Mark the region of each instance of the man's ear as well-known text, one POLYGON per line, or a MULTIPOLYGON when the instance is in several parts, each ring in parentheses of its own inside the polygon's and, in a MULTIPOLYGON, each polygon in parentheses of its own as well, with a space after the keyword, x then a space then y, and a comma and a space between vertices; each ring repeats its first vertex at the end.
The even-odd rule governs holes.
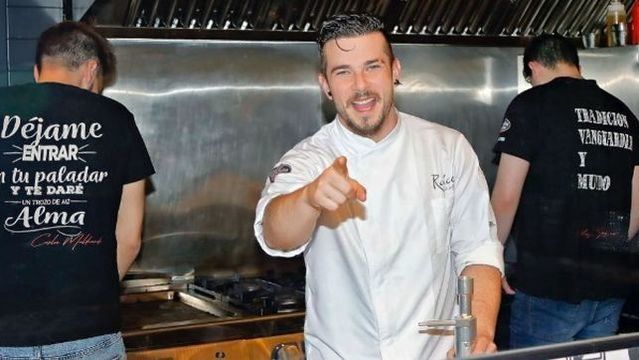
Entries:
POLYGON ((318 81, 320 84, 322 90, 327 97, 332 100, 332 94, 327 80, 323 73, 319 73, 321 74, 318 74, 318 81))
POLYGON ((81 69, 82 75, 80 87, 86 90, 92 91, 96 92, 93 89, 95 88, 94 84, 98 81, 98 71, 99 63, 94 59, 90 59, 81 65, 81 69))
POLYGON ((35 82, 38 83, 39 81, 40 76, 40 72, 38 68, 38 67, 37 63, 33 68, 33 74, 35 82))
POLYGON ((98 74, 95 79, 90 89, 88 90, 96 94, 102 94, 102 93, 104 89, 104 83, 102 75, 98 74))
POLYGON ((535 61, 529 61, 528 63, 528 67, 530 68, 532 72, 538 72, 540 67, 542 66, 539 62, 535 61))
POLYGON ((401 64, 398 58, 396 58, 392 61, 391 70, 392 68, 393 83, 398 84, 401 76, 401 64))

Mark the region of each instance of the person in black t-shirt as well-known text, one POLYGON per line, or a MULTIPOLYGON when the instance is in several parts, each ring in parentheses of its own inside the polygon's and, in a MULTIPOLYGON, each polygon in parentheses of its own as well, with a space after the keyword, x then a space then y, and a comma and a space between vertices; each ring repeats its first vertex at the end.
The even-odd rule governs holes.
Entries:
POLYGON ((517 96, 508 107, 494 151, 498 154, 499 166, 492 201, 497 221, 499 239, 504 242, 511 231, 517 244, 518 255, 512 289, 504 278, 503 289, 515 297, 511 308, 510 344, 513 348, 561 342, 616 334, 621 309, 630 286, 625 281, 638 248, 637 241, 633 239, 639 225, 638 216, 637 166, 639 162, 637 119, 624 103, 598 86, 595 81, 582 79, 577 51, 571 42, 559 35, 543 35, 534 39, 526 49, 523 58, 524 76, 534 87, 517 96))
POLYGON ((29 358, 35 354, 45 359, 118 359, 126 356, 119 328, 119 281, 133 262, 140 248, 146 178, 154 172, 148 153, 130 112, 122 104, 98 94, 114 73, 115 59, 109 43, 87 24, 64 22, 46 30, 38 41, 34 71, 36 83, 0 89, 0 203, 0 271, 3 275, 3 285, 0 289, 0 358, 29 358))

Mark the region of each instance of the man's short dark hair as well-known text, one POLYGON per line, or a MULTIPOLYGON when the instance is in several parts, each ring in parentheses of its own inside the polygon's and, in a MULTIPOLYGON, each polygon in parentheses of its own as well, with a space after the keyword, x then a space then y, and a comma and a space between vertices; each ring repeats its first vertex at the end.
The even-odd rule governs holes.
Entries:
POLYGON ((103 78, 105 84, 109 84, 114 80, 116 60, 110 43, 91 26, 82 22, 65 21, 53 26, 46 30, 41 34, 37 44, 35 60, 37 66, 40 71, 44 59, 49 58, 59 61, 66 67, 71 70, 75 70, 83 63, 94 58, 98 63, 98 69, 103 78))
POLYGON ((553 68, 560 63, 565 63, 579 68, 579 60, 576 46, 569 40, 561 35, 553 34, 542 34, 532 40, 525 50, 523 58, 523 75, 527 78, 532 75, 532 71, 527 64, 532 61, 537 61, 547 68, 553 68))
POLYGON ((377 32, 381 33, 385 39, 390 59, 394 61, 394 54, 386 33, 385 33, 383 23, 377 18, 368 14, 338 14, 332 16, 323 22, 318 34, 317 41, 319 48, 321 63, 321 69, 324 73, 326 69, 326 61, 324 51, 324 46, 328 41, 340 38, 355 37, 377 32))

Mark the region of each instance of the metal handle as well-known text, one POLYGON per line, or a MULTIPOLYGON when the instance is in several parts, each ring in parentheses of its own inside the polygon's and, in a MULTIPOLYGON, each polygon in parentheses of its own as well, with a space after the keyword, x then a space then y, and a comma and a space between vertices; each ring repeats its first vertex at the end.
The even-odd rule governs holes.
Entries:
POLYGON ((473 278, 466 276, 460 276, 458 279, 458 291, 457 293, 460 310, 460 316, 463 317, 472 316, 472 297, 474 289, 473 278))
POLYGON ((430 327, 442 327, 453 326, 457 325, 455 320, 430 320, 428 321, 420 322, 417 324, 421 327, 425 326, 430 327))
POLYGON ((303 352, 300 348, 297 343, 291 342, 281 343, 273 347, 271 355, 271 360, 303 360, 304 356, 303 352))
POLYGON ((472 346, 474 342, 476 335, 476 318, 471 316, 463 319, 458 319, 455 328, 455 357, 459 359, 461 358, 465 358, 471 355, 472 350, 472 346))
POLYGON ((476 319, 472 314, 472 309, 473 279, 466 276, 459 276, 457 284, 457 299, 460 310, 460 314, 453 319, 441 320, 430 320, 417 323, 421 327, 425 326, 430 327, 445 327, 454 326, 455 348, 455 358, 459 359, 467 357, 471 355, 472 346, 476 336, 476 319))

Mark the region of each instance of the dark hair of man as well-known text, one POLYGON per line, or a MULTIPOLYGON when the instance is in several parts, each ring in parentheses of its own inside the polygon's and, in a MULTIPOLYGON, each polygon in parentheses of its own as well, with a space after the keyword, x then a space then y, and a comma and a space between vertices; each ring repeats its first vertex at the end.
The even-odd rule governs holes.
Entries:
POLYGON ((42 67, 43 60, 49 58, 60 62, 70 70, 76 70, 80 65, 89 60, 94 59, 98 62, 98 70, 105 84, 111 83, 115 76, 115 68, 116 62, 112 47, 107 40, 98 33, 94 28, 87 24, 79 22, 66 21, 53 26, 46 30, 41 34, 37 44, 35 61, 39 71, 42 67))
POLYGON ((324 51, 324 45, 329 41, 341 38, 354 37, 365 35, 376 32, 381 33, 384 37, 387 47, 387 53, 391 61, 394 60, 394 54, 386 33, 385 34, 383 23, 377 18, 371 15, 365 14, 338 14, 332 16, 323 22, 318 34, 317 41, 319 48, 321 64, 321 70, 324 74, 326 70, 326 61, 324 51))
POLYGON ((534 61, 541 63, 544 67, 552 69, 559 63, 565 63, 579 68, 579 60, 576 46, 569 40, 561 35, 551 34, 542 34, 532 40, 525 50, 523 58, 523 74, 526 79, 532 75, 532 71, 528 65, 529 62, 534 61))

